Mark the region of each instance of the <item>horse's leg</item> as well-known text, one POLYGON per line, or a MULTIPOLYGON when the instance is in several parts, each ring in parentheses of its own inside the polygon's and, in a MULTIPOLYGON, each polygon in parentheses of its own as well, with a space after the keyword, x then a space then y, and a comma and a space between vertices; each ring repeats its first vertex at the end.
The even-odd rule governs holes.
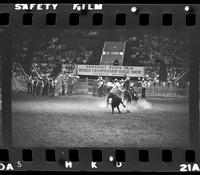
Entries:
POLYGON ((129 96, 129 102, 131 105, 131 96, 129 96))
POLYGON ((114 107, 112 107, 112 115, 114 112, 114 107))
POLYGON ((122 101, 120 103, 122 104, 125 109, 126 107, 122 101))
POLYGON ((117 108, 119 112, 120 115, 121 113, 121 112, 119 108, 119 106, 117 106, 117 108))
POLYGON ((126 98, 125 97, 125 92, 123 93, 123 97, 122 101, 124 102, 126 98))
POLYGON ((118 100, 119 106, 120 104, 120 103, 124 106, 122 107, 126 107, 123 102, 121 97, 117 97, 120 98, 118 100))
POLYGON ((109 105, 109 101, 107 96, 106 102, 107 108, 109 105))

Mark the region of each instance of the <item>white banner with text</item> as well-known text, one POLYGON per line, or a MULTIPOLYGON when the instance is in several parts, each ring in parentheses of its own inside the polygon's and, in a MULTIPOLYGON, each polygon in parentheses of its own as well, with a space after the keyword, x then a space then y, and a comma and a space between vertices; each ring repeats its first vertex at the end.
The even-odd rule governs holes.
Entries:
POLYGON ((143 77, 144 75, 144 73, 145 67, 135 66, 119 66, 101 65, 77 65, 76 70, 77 68, 77 73, 78 75, 99 76, 117 76, 122 77, 126 75, 126 76, 131 77, 143 77))

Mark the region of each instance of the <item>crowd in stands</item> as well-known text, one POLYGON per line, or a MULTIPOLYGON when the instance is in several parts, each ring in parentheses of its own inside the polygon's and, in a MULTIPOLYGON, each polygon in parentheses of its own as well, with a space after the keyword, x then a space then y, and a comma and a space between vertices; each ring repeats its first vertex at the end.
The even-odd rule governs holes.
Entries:
POLYGON ((147 72, 146 71, 147 76, 153 78, 158 77, 159 73, 159 67, 161 62, 165 64, 167 73, 167 80, 174 81, 179 77, 185 72, 188 70, 189 61, 189 57, 188 44, 185 40, 174 37, 168 37, 150 34, 144 34, 143 36, 137 37, 130 37, 126 39, 127 45, 127 50, 125 51, 129 53, 125 54, 128 58, 125 57, 125 61, 127 65, 144 66, 148 67, 147 72))
MULTIPOLYGON (((126 46, 124 60, 124 65, 133 66, 143 66, 148 67, 146 75, 151 78, 158 78, 160 62, 162 62, 165 64, 167 71, 167 78, 171 81, 175 81, 182 74, 188 69, 188 61, 189 56, 188 45, 187 41, 179 37, 169 36, 163 34, 150 33, 145 34, 124 36, 121 40, 119 36, 119 38, 115 38, 115 41, 126 41, 126 46)), ((79 64, 89 64, 90 60, 97 59, 92 63, 98 64, 101 56, 101 52, 94 56, 97 49, 101 50, 104 48, 97 48, 93 47, 87 45, 87 42, 78 42, 79 39, 88 40, 86 39, 91 39, 97 43, 101 40, 104 44, 107 35, 105 32, 101 33, 101 31, 91 30, 86 30, 78 29, 76 30, 65 30, 60 34, 54 37, 51 37, 43 43, 39 43, 37 48, 41 48, 34 51, 33 57, 33 63, 38 63, 38 70, 40 70, 44 73, 48 73, 58 69, 57 73, 60 73, 63 64, 68 64, 71 71, 73 70, 74 65, 79 64), (73 39, 77 40, 75 44, 70 42, 66 43, 67 39, 73 39), (106 35, 103 37, 101 36, 106 35)), ((109 42, 109 35, 107 39, 109 42)))
POLYGON ((43 51, 36 51, 35 54, 34 62, 40 62, 51 63, 55 61, 62 63, 72 64, 83 64, 87 63, 88 59, 93 55, 93 50, 84 46, 85 45, 76 45, 76 48, 72 47, 69 46, 63 43, 60 43, 60 42, 59 38, 52 38, 46 47, 43 51))

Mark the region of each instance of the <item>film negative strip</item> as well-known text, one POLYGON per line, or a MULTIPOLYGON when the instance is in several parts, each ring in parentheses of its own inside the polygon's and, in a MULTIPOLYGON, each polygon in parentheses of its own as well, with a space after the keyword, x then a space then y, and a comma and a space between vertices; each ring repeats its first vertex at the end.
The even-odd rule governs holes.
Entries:
POLYGON ((199 100, 200 20, 200 5, 193 4, 189 5, 129 4, 0 4, 0 84, 1 99, 0 116, 0 171, 23 171, 27 170, 48 171, 149 171, 163 172, 165 171, 188 172, 200 171, 199 114, 199 100))

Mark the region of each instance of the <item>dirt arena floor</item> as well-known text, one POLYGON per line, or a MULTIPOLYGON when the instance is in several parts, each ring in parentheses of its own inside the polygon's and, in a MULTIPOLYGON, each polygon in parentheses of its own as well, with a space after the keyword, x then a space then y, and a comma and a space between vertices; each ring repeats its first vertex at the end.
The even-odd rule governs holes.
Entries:
POLYGON ((116 109, 115 114, 111 114, 111 107, 107 108, 105 102, 106 97, 98 98, 100 97, 78 96, 56 97, 52 98, 46 97, 34 97, 30 95, 22 96, 14 95, 12 104, 13 132, 13 137, 15 146, 62 147, 184 147, 189 145, 189 114, 188 99, 182 97, 176 98, 148 98, 144 101, 140 100, 137 104, 133 103, 127 107, 131 111, 128 114, 121 105, 122 114, 118 114, 116 109))

